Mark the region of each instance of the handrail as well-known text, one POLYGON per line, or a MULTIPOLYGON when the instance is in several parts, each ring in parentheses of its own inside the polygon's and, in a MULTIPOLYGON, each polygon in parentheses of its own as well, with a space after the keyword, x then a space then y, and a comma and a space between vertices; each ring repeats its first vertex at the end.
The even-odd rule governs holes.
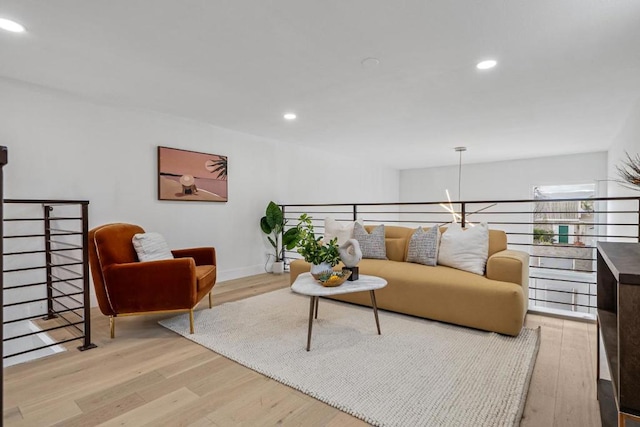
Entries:
POLYGON ((36 332, 22 333, 7 338, 3 336, 3 343, 34 335, 63 329, 72 334, 73 338, 66 336, 62 339, 43 346, 32 345, 30 349, 11 352, 2 358, 5 359, 72 341, 82 340, 82 344, 77 348, 82 351, 97 347, 91 341, 91 328, 88 253, 88 200, 80 200, 4 199, 4 205, 23 205, 18 208, 29 210, 29 215, 14 215, 10 218, 4 218, 6 208, 3 214, 3 222, 18 230, 3 236, 17 242, 13 250, 3 252, 4 257, 13 262, 13 268, 3 269, 3 275, 11 274, 12 282, 5 290, 28 289, 10 303, 2 302, 2 308, 25 307, 19 316, 9 320, 3 319, 3 325, 31 321, 39 318, 44 320, 45 326, 36 332), (44 231, 34 233, 34 222, 41 222, 44 231), (41 298, 37 292, 38 288, 46 290, 46 296, 41 298), (41 206, 41 216, 33 210, 37 205, 41 206), (38 311, 41 303, 47 312, 32 313, 38 311), (65 221, 64 226, 56 225, 57 221, 65 221), (61 210, 60 215, 53 215, 54 210, 61 210), (66 315, 74 315, 74 320, 67 319, 66 315))
MULTIPOLYGON (((435 224, 444 225, 453 222, 452 213, 440 206, 448 206, 461 218, 456 220, 466 227, 469 222, 485 222, 492 228, 502 229, 508 235, 509 247, 530 253, 530 310, 535 311, 541 307, 569 307, 575 311, 595 315, 596 302, 595 285, 595 249, 597 240, 611 239, 640 242, 640 196, 621 197, 479 200, 343 203, 324 203, 280 204, 281 208, 290 227, 295 225, 298 215, 304 213, 312 216, 318 232, 323 233, 322 219, 328 215, 339 221, 353 221, 359 218, 370 224, 382 223, 416 227, 422 225, 430 227, 435 224), (559 209, 559 202, 578 202, 583 201, 593 202, 588 210, 575 209, 554 210, 553 214, 566 216, 565 220, 552 218, 542 219, 543 212, 536 212, 536 203, 550 204, 559 209), (555 229, 555 235, 560 236, 559 225, 565 225, 572 231, 562 231, 563 240, 552 244, 544 244, 536 238, 535 228, 555 229), (571 300, 562 299, 562 295, 570 296, 571 300)), ((300 258, 297 251, 284 251, 288 259, 300 258)))
MULTIPOLYGON (((3 171, 4 167, 8 162, 8 149, 4 146, 0 146, 0 218, 3 218, 3 204, 4 192, 3 171)), ((3 401, 4 394, 3 391, 3 369, 0 372, 0 411, 3 411, 4 406, 3 401)), ((3 304, 4 284, 3 280, 4 274, 0 274, 0 306, 4 305, 3 304)), ((4 355, 4 328, 0 328, 0 353, 4 355)), ((0 254, 4 254, 3 245, 3 228, 5 227, 0 226, 0 254)), ((3 271, 4 256, 0 256, 0 272, 3 271)), ((3 310, 0 310, 0 321, 4 326, 3 310)))

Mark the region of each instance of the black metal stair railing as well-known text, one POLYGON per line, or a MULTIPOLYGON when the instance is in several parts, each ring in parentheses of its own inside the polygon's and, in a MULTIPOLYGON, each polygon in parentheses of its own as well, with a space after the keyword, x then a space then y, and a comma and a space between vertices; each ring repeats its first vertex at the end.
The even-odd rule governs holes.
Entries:
MULTIPOLYGON (((3 204, 4 194, 4 167, 8 162, 8 149, 4 146, 0 146, 0 218, 4 218, 3 214, 4 208, 3 204)), ((0 409, 3 413, 4 406, 3 401, 4 394, 3 389, 3 369, 0 373, 0 409)), ((0 306, 3 306, 3 290, 4 286, 3 281, 3 274, 0 273, 0 306)), ((4 344, 3 346, 4 332, 2 327, 0 330, 0 353, 4 353, 4 344)), ((0 254, 3 254, 3 227, 0 226, 0 254)), ((0 256, 0 272, 3 272, 3 261, 4 257, 0 256)), ((0 323, 3 323, 3 309, 0 313, 0 323)))
POLYGON ((22 200, 6 199, 4 203, 4 213, 3 222, 5 235, 3 241, 4 275, 3 327, 5 334, 3 338, 4 353, 2 358, 7 359, 74 341, 82 341, 79 350, 85 350, 96 347, 91 341, 91 328, 88 253, 88 201, 64 200, 22 200), (45 341, 37 343, 33 336, 41 337, 44 332, 49 338, 45 341), (19 325, 30 325, 26 330, 19 325))
MULTIPOLYGON (((595 252, 598 240, 640 242, 640 197, 588 197, 588 209, 574 208, 569 210, 569 206, 580 207, 585 200, 572 198, 435 202, 309 204, 281 204, 289 227, 294 226, 300 214, 305 213, 311 216, 317 233, 324 234, 324 218, 328 216, 339 221, 353 221, 360 218, 366 224, 385 224, 411 227, 445 225, 455 220, 465 226, 471 226, 481 222, 487 223, 490 228, 506 231, 509 248, 525 251, 530 253, 529 310, 554 314, 575 316, 590 319, 595 318, 596 303, 595 252), (558 229, 559 224, 565 224, 571 231, 560 234, 556 231, 555 238, 562 237, 565 241, 540 241, 539 228, 558 229), (554 213, 547 218, 538 211, 540 202, 554 207, 554 213)), ((300 258, 294 250, 285 252, 288 259, 300 258)))

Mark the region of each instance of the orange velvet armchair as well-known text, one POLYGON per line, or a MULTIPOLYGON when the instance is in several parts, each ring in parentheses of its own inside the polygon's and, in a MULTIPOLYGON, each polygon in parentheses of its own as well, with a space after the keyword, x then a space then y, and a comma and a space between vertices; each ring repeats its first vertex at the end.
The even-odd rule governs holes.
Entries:
POLYGON ((145 314, 163 312, 188 311, 190 315, 190 332, 194 333, 194 324, 193 309, 205 295, 209 294, 209 308, 212 304, 211 291, 216 281, 216 256, 214 247, 184 249, 171 251, 176 259, 140 262, 132 243, 133 235, 145 232, 141 227, 135 225, 120 223, 101 225, 89 231, 89 259, 96 295, 101 312, 109 317, 111 338, 115 337, 115 318, 119 316, 145 314))

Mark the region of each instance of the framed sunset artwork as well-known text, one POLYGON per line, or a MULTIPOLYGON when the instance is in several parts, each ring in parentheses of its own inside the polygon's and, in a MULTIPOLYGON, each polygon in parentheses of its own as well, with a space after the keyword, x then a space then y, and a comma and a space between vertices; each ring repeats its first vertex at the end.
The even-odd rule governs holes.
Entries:
POLYGON ((226 202, 228 198, 227 156, 203 153, 159 146, 158 151, 158 200, 189 201, 226 202))

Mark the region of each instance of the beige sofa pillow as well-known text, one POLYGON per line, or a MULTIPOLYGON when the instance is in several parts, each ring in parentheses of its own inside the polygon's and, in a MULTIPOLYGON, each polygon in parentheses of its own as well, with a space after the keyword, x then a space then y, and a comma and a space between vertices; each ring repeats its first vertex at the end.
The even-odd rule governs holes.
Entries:
MULTIPOLYGON (((324 234, 323 241, 328 242, 337 237, 337 243, 339 247, 350 239, 354 238, 354 229, 355 221, 338 221, 330 217, 326 217, 324 220, 324 234)), ((359 220, 361 224, 361 220, 359 220)))

